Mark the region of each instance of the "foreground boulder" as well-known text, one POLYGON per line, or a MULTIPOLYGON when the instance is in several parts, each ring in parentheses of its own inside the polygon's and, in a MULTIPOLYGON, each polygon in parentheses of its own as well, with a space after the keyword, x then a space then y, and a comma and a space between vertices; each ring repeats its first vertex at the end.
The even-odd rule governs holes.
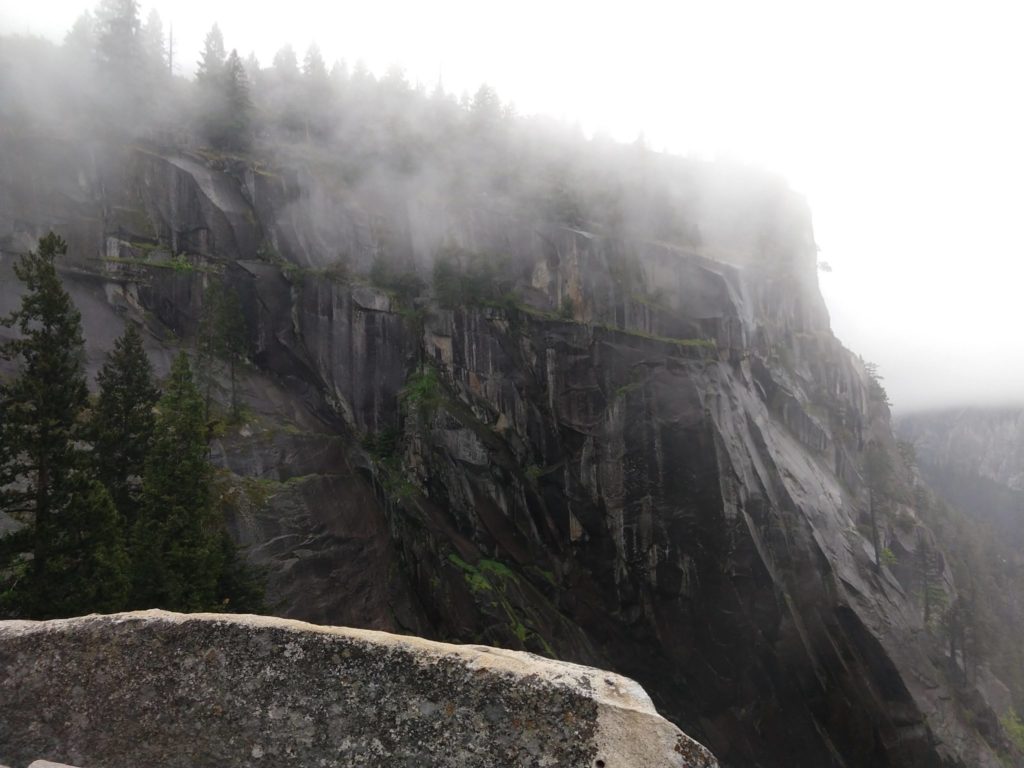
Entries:
POLYGON ((595 669, 483 646, 456 646, 378 632, 319 626, 274 618, 148 611, 43 622, 0 622, 0 762, 19 768, 40 757, 95 768, 126 766, 432 766, 558 766, 711 768, 717 764, 708 752, 659 715, 640 686, 627 678, 595 669))

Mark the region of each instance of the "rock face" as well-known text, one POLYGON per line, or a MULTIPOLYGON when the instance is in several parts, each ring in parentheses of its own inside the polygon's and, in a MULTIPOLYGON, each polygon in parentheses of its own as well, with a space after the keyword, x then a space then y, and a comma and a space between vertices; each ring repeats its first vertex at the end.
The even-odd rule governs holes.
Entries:
MULTIPOLYGON (((37 178, 31 147, 0 152, 11 167, 0 179, 0 220, 6 249, 24 248, 51 226, 77 221, 65 278, 84 317, 93 370, 127 318, 144 321, 158 368, 197 326, 205 285, 218 274, 239 293, 250 325, 253 363, 241 385, 251 419, 212 447, 232 489, 224 495, 230 529, 253 561, 267 568, 270 607, 283 616, 515 648, 616 670, 642 682, 664 713, 733 766, 996 766, 995 744, 965 720, 939 659, 920 643, 926 632, 907 570, 874 564, 862 456, 869 439, 895 449, 887 412, 860 363, 834 338, 818 287, 813 236, 804 203, 776 184, 743 184, 745 195, 725 195, 713 171, 692 174, 688 218, 700 233, 700 248, 559 225, 488 200, 466 202, 378 193, 299 168, 269 170, 229 159, 209 163, 171 148, 121 148, 89 167, 59 151, 66 173, 37 178), (429 281, 431 261, 442 248, 490 260, 509 294, 444 306, 428 288, 413 294, 367 279, 377 265, 429 281)), ((905 517, 923 533, 910 538, 884 523, 880 543, 909 559, 927 533, 908 508, 905 517)), ((9 280, 2 280, 2 312, 17 298, 9 280)))
POLYGON ((716 768, 712 755, 658 715, 640 685, 619 675, 522 653, 478 646, 457 646, 369 631, 315 626, 281 619, 204 614, 188 616, 150 611, 58 621, 0 623, 0 761, 22 766, 40 755, 92 768, 242 766, 502 766, 618 766, 622 768, 716 768))

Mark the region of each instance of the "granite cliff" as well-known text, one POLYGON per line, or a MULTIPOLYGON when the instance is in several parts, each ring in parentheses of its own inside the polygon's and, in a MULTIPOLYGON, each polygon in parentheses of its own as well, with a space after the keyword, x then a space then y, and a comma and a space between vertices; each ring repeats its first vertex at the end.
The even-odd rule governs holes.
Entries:
MULTIPOLYGON (((835 340, 817 284, 816 251, 808 212, 800 199, 773 180, 698 164, 684 167, 686 237, 560 220, 499 197, 425 193, 422 182, 351 181, 327 159, 282 153, 262 159, 221 156, 160 142, 87 146, 10 132, 0 152, 0 238, 5 253, 0 310, 11 306, 18 290, 8 273, 11 257, 49 228, 61 230, 72 249, 63 274, 83 315, 93 369, 127 320, 144 323, 152 356, 161 365, 195 333, 209 281, 221 278, 240 294, 250 330, 251 365, 242 377, 247 423, 216 438, 211 451, 222 471, 224 507, 233 536, 267 573, 270 605, 280 616, 506 647, 611 669, 640 681, 666 716, 709 747, 728 766, 997 766, 1008 749, 991 708, 957 695, 941 650, 930 645, 907 564, 930 535, 907 493, 897 493, 880 535, 894 562, 874 562, 863 457, 868 442, 897 457, 887 405, 859 360, 835 340), (447 300, 435 266, 443 258, 454 269, 458 301, 447 300)), ((947 568, 938 588, 952 596, 957 588, 947 568)), ((897 466, 897 487, 910 488, 912 474, 897 466)))

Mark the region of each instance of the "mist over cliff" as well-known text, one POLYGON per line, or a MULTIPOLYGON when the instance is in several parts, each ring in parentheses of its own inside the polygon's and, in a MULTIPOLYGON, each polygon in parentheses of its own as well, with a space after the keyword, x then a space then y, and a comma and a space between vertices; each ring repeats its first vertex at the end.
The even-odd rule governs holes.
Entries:
MULTIPOLYGON (((220 289, 237 295, 246 331, 237 385, 241 417, 211 419, 209 452, 218 469, 218 512, 250 563, 264 569, 269 609, 281 616, 512 648, 617 670, 642 682, 662 712, 731 766, 995 766, 1022 761, 1012 736, 1024 690, 1001 671, 1012 666, 1010 642, 978 617, 990 608, 992 584, 975 582, 986 552, 964 544, 965 520, 938 504, 891 430, 888 398, 877 373, 835 339, 818 285, 817 253, 807 205, 780 179, 727 164, 691 161, 596 138, 549 120, 519 117, 487 86, 463 100, 410 85, 397 70, 378 80, 363 68, 329 70, 317 53, 282 50, 269 69, 228 52, 212 29, 194 83, 166 72, 154 27, 118 26, 117 4, 106 4, 61 46, 30 38, 0 40, 0 305, 13 309, 23 290, 9 266, 52 228, 69 242, 59 272, 83 318, 88 369, 94 374, 126 324, 138 326, 159 375, 179 351, 200 357, 204 309, 220 289)), ((215 415, 226 413, 237 386, 222 372, 211 388, 215 415)), ((31 523, 3 510, 0 531, 31 523)))

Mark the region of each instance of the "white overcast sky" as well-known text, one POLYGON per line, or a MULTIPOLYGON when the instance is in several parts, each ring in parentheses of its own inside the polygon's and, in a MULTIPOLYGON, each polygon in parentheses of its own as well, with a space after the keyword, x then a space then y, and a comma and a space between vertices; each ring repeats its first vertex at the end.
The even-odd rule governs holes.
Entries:
MULTIPOLYGON (((279 46, 290 41, 300 54, 315 40, 329 59, 363 60, 379 74, 395 63, 404 66, 409 78, 433 84, 441 72, 447 89, 458 93, 488 81, 522 113, 547 113, 631 141, 642 131, 651 147, 704 157, 724 156, 779 172, 810 201, 821 255, 835 270, 821 277, 836 334, 850 349, 877 363, 897 410, 981 402, 1024 402, 1024 2, 1000 2, 883 2, 678 0, 618 2, 398 0, 249 2, 237 0, 150 0, 142 15, 155 6, 174 31, 182 73, 191 71, 205 31, 219 21, 228 47, 255 53, 266 66, 279 46)), ((94 3, 66 0, 23 3, 0 2, 0 32, 31 33, 60 39, 79 12, 94 3)))

